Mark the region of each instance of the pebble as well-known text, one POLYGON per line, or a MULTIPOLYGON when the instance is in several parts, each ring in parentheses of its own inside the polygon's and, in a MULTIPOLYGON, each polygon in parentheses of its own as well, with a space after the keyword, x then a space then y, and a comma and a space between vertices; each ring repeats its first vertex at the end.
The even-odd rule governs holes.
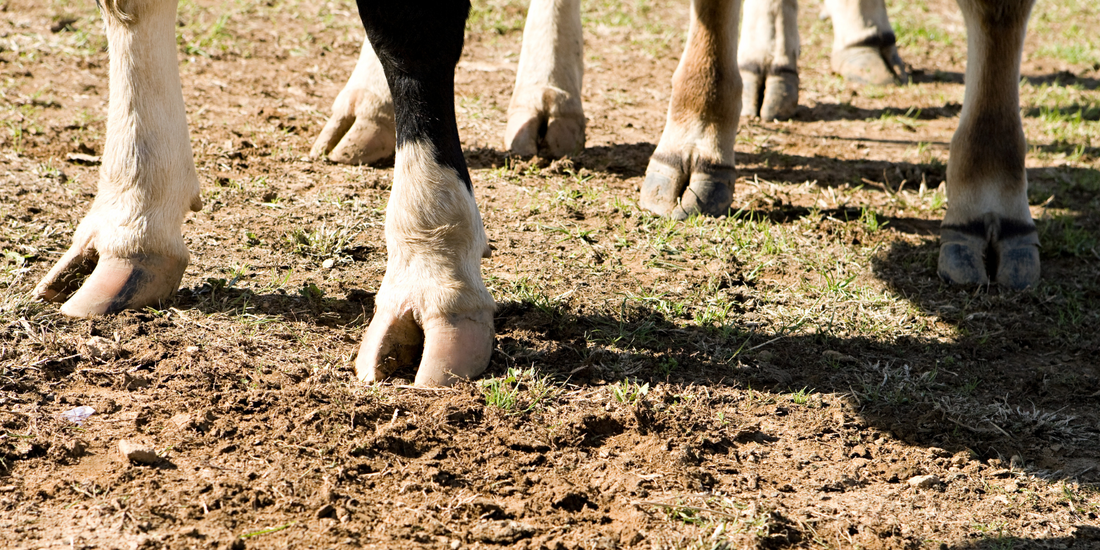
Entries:
POLYGON ((132 442, 124 439, 119 441, 118 447, 123 456, 133 463, 154 464, 160 461, 160 457, 157 456, 154 449, 150 446, 135 442, 132 442))
POLYGON ((96 412, 95 409, 89 406, 79 406, 61 413, 61 417, 69 421, 77 424, 81 424, 96 412))
POLYGON ((335 264, 335 260, 331 258, 327 259, 322 262, 322 267, 325 269, 331 269, 335 264))
POLYGON ((192 415, 187 413, 180 413, 171 417, 170 421, 180 429, 186 429, 192 426, 194 419, 192 415))
POLYGON ((79 354, 86 359, 93 359, 108 360, 112 359, 118 355, 119 349, 118 343, 112 340, 98 336, 93 336, 78 347, 79 354))
POLYGON ((927 489, 932 487, 941 482, 937 475, 933 474, 928 475, 916 476, 909 479, 908 484, 913 487, 920 489, 927 489))

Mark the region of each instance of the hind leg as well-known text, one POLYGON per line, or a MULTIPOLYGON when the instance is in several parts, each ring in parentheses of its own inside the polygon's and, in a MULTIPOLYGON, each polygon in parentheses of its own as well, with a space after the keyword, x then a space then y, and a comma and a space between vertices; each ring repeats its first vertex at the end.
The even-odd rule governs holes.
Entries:
POLYGON ((82 317, 153 305, 176 292, 190 257, 180 231, 187 211, 201 209, 199 186, 193 162, 178 70, 175 36, 176 4, 175 0, 146 0, 121 3, 103 2, 110 61, 108 121, 97 195, 90 209, 77 228, 71 247, 36 287, 34 294, 49 301, 66 301, 60 310, 66 315, 82 317))
POLYGON ((504 142, 505 148, 514 153, 527 156, 536 154, 541 148, 548 156, 559 157, 578 152, 583 149, 585 136, 585 120, 581 100, 583 69, 583 44, 579 0, 532 0, 526 21, 515 86, 508 110, 504 142))
POLYGON ((331 161, 344 164, 368 164, 393 155, 395 148, 395 127, 393 103, 382 66, 368 39, 364 39, 360 56, 350 78, 335 100, 332 109, 333 113, 312 147, 310 156, 316 158, 326 157, 331 161))
POLYGON ((742 116, 758 116, 763 120, 786 119, 794 115, 798 102, 799 75, 798 71, 799 43, 796 0, 745 0, 744 13, 738 49, 738 64, 743 83, 742 116))
POLYGON ((825 8, 833 21, 834 37, 832 60, 832 69, 847 80, 860 84, 888 85, 907 83, 909 78, 907 69, 896 49, 896 38, 888 18, 884 0, 825 0, 825 8))

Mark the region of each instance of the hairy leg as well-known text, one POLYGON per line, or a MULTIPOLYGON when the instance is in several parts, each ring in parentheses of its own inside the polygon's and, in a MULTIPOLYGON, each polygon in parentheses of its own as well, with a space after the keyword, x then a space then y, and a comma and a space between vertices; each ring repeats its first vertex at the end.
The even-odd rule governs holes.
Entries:
POLYGON ((394 180, 386 214, 387 270, 375 301, 375 311, 356 360, 358 377, 366 382, 382 379, 400 367, 417 365, 416 385, 426 386, 445 385, 480 374, 488 365, 494 341, 493 319, 494 303, 480 276, 480 259, 488 253, 488 245, 459 140, 454 108, 454 70, 462 50, 464 23, 470 4, 448 0, 409 0, 401 3, 359 1, 359 10, 369 38, 382 63, 394 101, 396 128, 396 154, 394 180))
POLYGON ((508 111, 504 142, 505 147, 512 152, 522 155, 535 155, 541 147, 550 156, 558 157, 578 152, 584 147, 585 120, 581 102, 583 70, 583 44, 579 0, 532 0, 525 26, 515 86, 508 111))
POLYGON ((885 0, 825 0, 825 9, 832 19, 834 30, 832 65, 834 71, 850 81, 862 84, 886 85, 907 83, 909 78, 907 69, 896 49, 896 37, 890 24, 885 5, 885 0))
POLYGON ((110 64, 108 121, 97 195, 90 209, 76 230, 72 246, 36 287, 36 296, 53 301, 67 300, 60 310, 69 316, 89 316, 148 306, 167 298, 177 290, 189 258, 180 228, 188 211, 201 209, 198 183, 191 150, 177 62, 175 32, 176 0, 107 0, 101 3, 106 26, 110 64))
POLYGON ((734 145, 741 111, 742 83, 737 64, 737 28, 741 0, 692 0, 687 45, 673 77, 673 87, 665 129, 649 164, 641 193, 641 205, 656 213, 682 219, 697 213, 718 216, 726 213, 732 201, 733 186, 736 178, 734 163, 734 145))
POLYGON ((344 164, 368 164, 393 155, 395 148, 395 128, 393 104, 382 66, 367 38, 364 43, 356 66, 347 83, 335 100, 332 109, 333 113, 313 145, 310 155, 314 158, 328 157, 331 161, 344 164))
POLYGON ((967 26, 968 46, 965 96, 958 129, 952 139, 947 174, 948 209, 942 225, 939 273, 948 282, 963 284, 986 284, 992 279, 1009 288, 1022 289, 1038 282, 1040 266, 1037 232, 1028 207, 1025 163, 1026 145, 1019 108, 1020 63, 1027 22, 1034 0, 959 0, 967 26))
POLYGON ((800 51, 797 21, 797 0, 745 0, 740 39, 738 49, 738 63, 743 84, 742 116, 758 116, 764 120, 785 119, 794 115, 798 101, 799 76, 797 63, 800 51))

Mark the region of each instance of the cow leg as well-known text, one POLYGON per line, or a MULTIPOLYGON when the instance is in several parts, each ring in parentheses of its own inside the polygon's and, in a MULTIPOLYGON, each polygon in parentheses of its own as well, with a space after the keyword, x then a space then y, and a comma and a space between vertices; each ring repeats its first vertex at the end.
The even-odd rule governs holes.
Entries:
POLYGON ((659 143, 651 158, 641 192, 640 205, 656 213, 682 219, 697 213, 718 216, 725 214, 730 206, 736 177, 734 165, 734 147, 742 101, 742 83, 737 64, 737 28, 741 0, 692 0, 688 38, 685 50, 673 77, 673 87, 665 128, 659 143))
POLYGON ((394 180, 386 214, 387 269, 375 301, 375 311, 356 360, 358 378, 364 381, 377 381, 402 366, 419 364, 415 382, 421 386, 444 385, 479 374, 487 367, 494 341, 493 319, 494 303, 480 276, 480 259, 488 253, 488 243, 472 191, 471 181, 462 153, 454 110, 454 70, 462 50, 464 25, 470 3, 450 0, 407 0, 403 2, 375 2, 360 0, 359 10, 370 41, 383 67, 394 101, 396 128, 396 151, 394 180))
POLYGON ((75 232, 73 244, 37 286, 34 294, 49 301, 67 300, 60 310, 66 315, 82 317, 153 305, 176 292, 189 259, 181 230, 187 211, 201 209, 200 191, 191 150, 177 62, 175 32, 176 0, 108 0, 101 2, 109 48, 109 102, 106 135, 97 195, 90 209, 75 232))
POLYGON ((797 23, 797 0, 746 0, 738 52, 738 63, 744 84, 741 115, 746 116, 758 116, 764 120, 785 119, 794 115, 798 102, 799 77, 797 64, 799 53, 799 39, 797 23))
POLYGON ((549 156, 558 157, 578 152, 584 147, 585 120, 581 100, 583 69, 583 43, 579 0, 532 0, 526 21, 515 86, 507 114, 508 120, 504 140, 505 147, 513 153, 526 156, 536 154, 541 145, 549 156))
POLYGON ((968 49, 965 95, 958 128, 951 141, 946 187, 948 207, 942 226, 939 271, 945 281, 961 284, 986 284, 992 279, 1009 288, 1022 289, 1036 284, 1040 271, 1037 232, 1028 207, 1025 156, 1027 147, 1019 109, 1020 64, 1027 22, 1034 0, 959 0, 967 26, 968 49))
POLYGON ((390 156, 395 152, 395 129, 393 104, 382 66, 369 41, 366 37, 358 61, 349 80, 335 100, 332 109, 333 113, 313 145, 310 155, 314 158, 322 158, 327 154, 330 161, 346 164, 368 164, 390 156))
POLYGON ((834 29, 834 40, 832 58, 832 69, 849 81, 861 84, 886 85, 907 83, 909 77, 904 63, 897 52, 895 35, 889 21, 884 0, 825 0, 825 8, 832 20, 834 29))

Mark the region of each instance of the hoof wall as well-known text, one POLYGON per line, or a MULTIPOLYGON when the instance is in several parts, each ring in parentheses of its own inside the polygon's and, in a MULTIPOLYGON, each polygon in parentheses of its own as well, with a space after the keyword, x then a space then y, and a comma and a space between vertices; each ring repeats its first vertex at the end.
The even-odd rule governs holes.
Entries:
POLYGON ((717 217, 727 213, 732 202, 734 185, 736 174, 734 169, 720 166, 699 166, 689 174, 668 164, 655 159, 651 159, 641 193, 641 206, 657 214, 681 220, 697 214, 702 214, 717 217))
POLYGON ((49 301, 61 301, 79 285, 75 292, 65 302, 61 309, 62 314, 73 317, 86 317, 114 313, 127 309, 138 309, 153 305, 172 296, 178 288, 187 264, 187 259, 176 259, 161 255, 141 255, 129 258, 98 258, 93 255, 69 251, 36 288, 35 295, 49 301), (80 278, 91 271, 87 278, 80 283, 80 278))

